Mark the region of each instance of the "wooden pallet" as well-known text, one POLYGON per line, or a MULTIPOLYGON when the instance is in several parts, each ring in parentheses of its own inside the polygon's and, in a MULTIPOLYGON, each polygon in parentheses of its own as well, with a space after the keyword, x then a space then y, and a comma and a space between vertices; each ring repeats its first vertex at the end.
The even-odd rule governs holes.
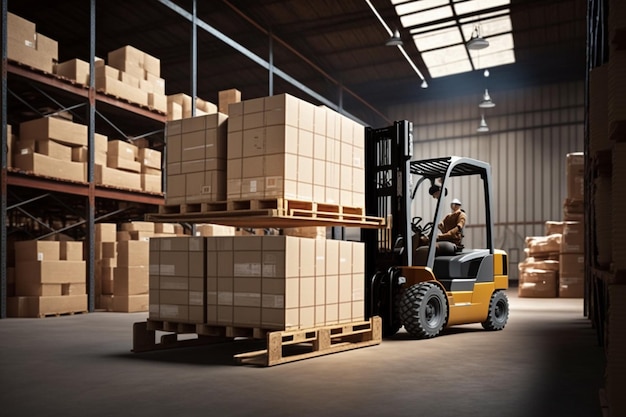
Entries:
POLYGON ((153 213, 147 214, 145 220, 156 222, 170 222, 183 221, 201 223, 212 223, 238 227, 271 228, 299 227, 304 226, 337 226, 341 225, 368 228, 380 228, 385 227, 385 219, 366 215, 362 207, 354 207, 279 198, 268 199, 234 200, 214 202, 167 205, 161 206, 157 214, 153 213))
POLYGON ((233 341, 237 338, 254 339, 266 339, 267 349, 233 355, 236 363, 266 367, 379 344, 382 340, 382 323, 380 317, 374 317, 367 321, 345 323, 302 330, 287 331, 225 326, 215 326, 203 324, 177 323, 154 320, 133 324, 133 352, 137 353, 156 350, 221 343, 233 341), (198 339, 178 340, 178 334, 197 333, 198 339), (173 332, 162 336, 159 343, 155 342, 156 331, 173 332))
POLYGON ((77 311, 73 311, 55 312, 41 313, 36 317, 41 318, 50 317, 69 316, 79 314, 86 314, 89 312, 85 310, 79 310, 77 311))
POLYGON ((349 350, 381 344, 382 338, 382 322, 380 317, 373 317, 369 321, 341 324, 305 330, 289 331, 276 331, 267 333, 267 348, 262 350, 239 354, 234 356, 237 363, 261 366, 272 366, 349 350), (292 346, 306 347, 306 351, 297 351, 291 354, 286 348, 292 346))

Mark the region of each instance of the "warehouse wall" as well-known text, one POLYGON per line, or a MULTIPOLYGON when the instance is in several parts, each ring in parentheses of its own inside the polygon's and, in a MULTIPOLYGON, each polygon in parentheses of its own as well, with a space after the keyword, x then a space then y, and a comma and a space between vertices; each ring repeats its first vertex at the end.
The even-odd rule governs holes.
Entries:
MULTIPOLYGON (((562 208, 566 193, 565 170, 566 153, 583 151, 584 137, 584 83, 581 81, 506 91, 489 91, 497 107, 485 110, 485 117, 490 129, 487 133, 476 133, 480 118, 478 104, 482 97, 480 89, 475 95, 393 106, 388 112, 394 120, 408 119, 414 123, 414 159, 420 159, 451 155, 465 156, 489 162, 492 167, 495 232, 494 236, 496 247, 507 250, 510 256, 510 278, 517 279, 517 263, 525 258, 524 249, 524 237, 545 234, 544 222, 548 220, 563 220, 562 208)), ((468 215, 465 242, 467 248, 485 245, 485 211, 478 179, 462 179, 450 184, 448 198, 460 198, 468 215)), ((432 220, 435 202, 424 191, 417 194, 413 206, 413 214, 432 220)))

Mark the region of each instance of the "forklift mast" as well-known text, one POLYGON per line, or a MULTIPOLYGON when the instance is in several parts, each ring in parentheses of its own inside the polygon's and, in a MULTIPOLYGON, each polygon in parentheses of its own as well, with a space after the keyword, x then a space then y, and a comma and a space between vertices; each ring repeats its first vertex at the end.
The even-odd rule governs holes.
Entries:
POLYGON ((378 272, 384 272, 387 268, 412 264, 412 251, 403 249, 410 246, 411 230, 411 183, 410 164, 412 155, 413 127, 411 122, 404 120, 395 122, 392 126, 375 129, 367 127, 365 131, 365 202, 367 215, 386 219, 386 229, 362 229, 362 240, 365 244, 366 258, 366 280, 370 279, 378 272))

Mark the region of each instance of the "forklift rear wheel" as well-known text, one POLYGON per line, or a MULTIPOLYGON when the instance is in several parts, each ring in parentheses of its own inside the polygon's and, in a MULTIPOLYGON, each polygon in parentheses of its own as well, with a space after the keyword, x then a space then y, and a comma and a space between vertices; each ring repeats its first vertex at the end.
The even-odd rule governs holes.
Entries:
POLYGON ((481 323, 484 329, 492 331, 500 330, 504 329, 508 320, 509 312, 509 307, 508 298, 504 292, 500 290, 495 292, 491 295, 487 320, 481 323))
POLYGON ((447 316, 447 300, 443 292, 439 286, 433 283, 427 282, 412 285, 403 294, 400 306, 400 313, 402 322, 408 333, 415 337, 422 339, 435 337, 440 333, 446 324, 447 316))

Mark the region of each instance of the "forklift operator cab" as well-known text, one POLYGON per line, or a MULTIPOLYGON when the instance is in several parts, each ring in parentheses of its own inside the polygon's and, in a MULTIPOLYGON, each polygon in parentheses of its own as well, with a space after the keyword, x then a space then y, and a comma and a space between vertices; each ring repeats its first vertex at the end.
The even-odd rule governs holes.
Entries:
MULTIPOLYGON (((495 248, 493 236, 494 227, 491 182, 491 168, 488 163, 470 158, 451 156, 413 161, 412 138, 412 123, 402 120, 387 128, 366 130, 366 214, 390 220, 385 230, 362 230, 362 238, 366 246, 366 273, 370 280, 367 290, 367 316, 379 315, 382 319, 384 337, 392 336, 402 327, 415 338, 428 338, 438 336, 444 328, 458 324, 480 323, 485 330, 502 330, 508 321, 509 307, 505 291, 508 287, 508 258, 505 252, 495 248), (458 181, 466 184, 471 181, 474 211, 484 213, 484 227, 472 229, 472 242, 481 242, 479 248, 466 248, 438 241, 441 231, 436 225, 440 224, 451 201, 446 191, 448 186, 458 181), (431 198, 424 191, 438 184, 443 191, 437 196, 433 215, 429 213, 431 198), (421 206, 422 216, 433 220, 422 225, 422 217, 413 217, 411 212, 421 206), (484 236, 478 236, 479 230, 484 230, 484 236), (420 190, 420 199, 415 197, 420 190)), ((478 223, 483 223, 482 214, 478 223)))

